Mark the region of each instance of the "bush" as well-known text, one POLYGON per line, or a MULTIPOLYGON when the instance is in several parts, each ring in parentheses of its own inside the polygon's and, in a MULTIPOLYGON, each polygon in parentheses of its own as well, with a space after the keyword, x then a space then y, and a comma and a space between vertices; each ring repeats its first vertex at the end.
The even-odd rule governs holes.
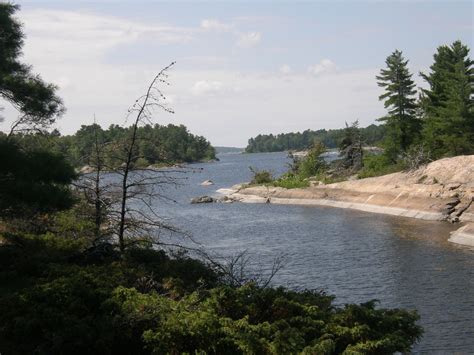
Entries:
POLYGON ((373 177, 384 175, 396 172, 403 170, 403 165, 400 163, 394 164, 387 155, 381 154, 383 155, 366 155, 363 160, 364 166, 358 174, 358 178, 362 178, 373 177))
POLYGON ((127 324, 137 333, 143 332, 143 338, 147 349, 156 354, 172 353, 249 354, 344 353, 342 352, 381 354, 410 351, 410 345, 421 336, 421 329, 415 323, 418 318, 417 313, 397 309, 393 310, 376 309, 374 301, 359 305, 348 305, 343 308, 336 308, 332 306, 333 297, 314 291, 295 292, 280 288, 259 288, 251 283, 237 288, 222 286, 206 291, 192 293, 177 301, 154 294, 142 294, 133 289, 119 288, 114 292, 113 301, 124 317, 127 324))
POLYGON ((300 163, 298 171, 298 175, 302 178, 308 178, 320 174, 324 173, 327 169, 327 164, 321 154, 325 153, 326 149, 324 145, 318 142, 314 147, 309 150, 307 155, 300 163))
POLYGON ((304 179, 297 175, 290 174, 286 174, 273 182, 273 186, 287 188, 287 189, 298 188, 304 188, 309 186, 309 181, 306 179, 304 179))
POLYGON ((252 167, 248 167, 254 175, 250 183, 253 184, 264 184, 271 183, 273 180, 272 173, 266 170, 258 170, 252 167))

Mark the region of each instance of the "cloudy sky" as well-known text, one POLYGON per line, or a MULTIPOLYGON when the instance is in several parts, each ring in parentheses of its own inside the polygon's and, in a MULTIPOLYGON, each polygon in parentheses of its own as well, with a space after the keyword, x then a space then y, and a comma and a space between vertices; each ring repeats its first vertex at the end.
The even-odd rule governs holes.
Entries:
MULTIPOLYGON (((459 39, 473 48, 473 1, 467 1, 291 1, 217 1, 172 1, 19 1, 21 9, 17 16, 23 24, 26 36, 24 59, 46 80, 58 85, 68 111, 57 124, 63 134, 73 133, 83 124, 91 124, 95 118, 103 126, 123 123, 128 106, 143 92, 155 73, 172 61, 177 62, 170 74, 170 86, 163 89, 175 115, 156 111, 155 122, 162 124, 173 123, 186 125, 192 132, 207 137, 214 145, 245 146, 248 139, 260 133, 275 133, 324 128, 339 128, 347 121, 358 119, 365 127, 384 114, 383 105, 376 99, 380 93, 375 78, 385 59, 394 49, 401 49, 409 60, 412 73, 427 71, 437 46, 459 39)), ((7 119, 0 127, 5 130, 15 113, 7 107, 4 113, 7 119)), ((416 74, 417 84, 424 85, 416 74)))

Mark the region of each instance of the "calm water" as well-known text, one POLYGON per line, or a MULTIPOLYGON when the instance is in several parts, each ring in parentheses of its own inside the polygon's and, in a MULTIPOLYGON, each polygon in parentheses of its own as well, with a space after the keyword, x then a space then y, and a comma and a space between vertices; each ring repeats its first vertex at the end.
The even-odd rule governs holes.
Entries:
POLYGON ((271 170, 276 176, 286 171, 287 160, 284 153, 220 155, 221 162, 192 165, 194 171, 187 173, 180 188, 166 188, 164 194, 175 199, 177 203, 157 201, 156 212, 169 218, 174 225, 191 232, 195 240, 207 249, 225 257, 247 249, 260 268, 268 268, 275 257, 284 254, 286 258, 285 267, 274 280, 274 284, 297 288, 323 289, 337 297, 336 302, 340 304, 379 299, 382 307, 400 307, 418 310, 425 333, 422 340, 414 349, 414 353, 447 354, 474 354, 474 249, 455 245, 446 241, 453 226, 439 222, 428 222, 341 209, 263 204, 188 204, 191 198, 203 195, 214 195, 217 189, 250 180, 249 166, 271 170), (200 186, 201 181, 211 179, 216 185, 200 186))

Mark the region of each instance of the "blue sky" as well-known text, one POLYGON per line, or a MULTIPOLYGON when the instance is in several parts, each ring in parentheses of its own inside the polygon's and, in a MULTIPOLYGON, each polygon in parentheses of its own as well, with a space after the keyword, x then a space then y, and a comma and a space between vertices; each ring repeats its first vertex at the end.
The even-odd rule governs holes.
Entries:
MULTIPOLYGON (((112 123, 123 123, 126 110, 160 68, 172 61, 178 61, 170 76, 171 87, 167 88, 169 103, 176 111, 175 116, 157 112, 156 123, 183 123, 193 132, 206 136, 215 145, 245 146, 247 139, 259 133, 274 133, 313 129, 342 127, 345 121, 360 120, 363 125, 372 123, 385 112, 377 97, 381 93, 374 78, 393 49, 401 49, 410 61, 410 67, 418 84, 423 85, 417 73, 428 69, 437 46, 459 39, 473 48, 473 1, 467 1, 356 1, 320 1, 292 2, 277 1, 229 2, 87 1, 22 1, 18 17, 25 24, 26 40, 24 60, 29 63, 47 80, 57 84, 69 110, 57 125, 63 133, 72 133, 83 124, 91 123, 95 114, 98 122, 106 126, 112 123)), ((7 110, 5 116, 12 117, 13 111, 7 110)))

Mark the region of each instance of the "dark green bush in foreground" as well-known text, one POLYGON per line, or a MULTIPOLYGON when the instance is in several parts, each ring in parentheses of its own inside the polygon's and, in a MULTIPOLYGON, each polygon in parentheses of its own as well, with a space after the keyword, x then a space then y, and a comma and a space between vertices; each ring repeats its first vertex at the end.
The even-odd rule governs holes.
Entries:
POLYGON ((316 354, 383 354, 409 350, 411 345, 421 336, 421 328, 415 324, 418 318, 414 311, 376 309, 374 302, 337 308, 332 305, 333 297, 320 292, 310 291, 296 292, 281 288, 260 288, 251 283, 237 288, 226 285, 219 281, 219 274, 201 262, 182 255, 171 257, 164 252, 145 248, 131 250, 121 257, 113 252, 99 253, 90 248, 81 240, 65 240, 50 234, 41 236, 6 237, 7 242, 0 247, 0 353, 5 354, 161 354, 199 353, 218 354, 286 354, 293 353, 316 354))

